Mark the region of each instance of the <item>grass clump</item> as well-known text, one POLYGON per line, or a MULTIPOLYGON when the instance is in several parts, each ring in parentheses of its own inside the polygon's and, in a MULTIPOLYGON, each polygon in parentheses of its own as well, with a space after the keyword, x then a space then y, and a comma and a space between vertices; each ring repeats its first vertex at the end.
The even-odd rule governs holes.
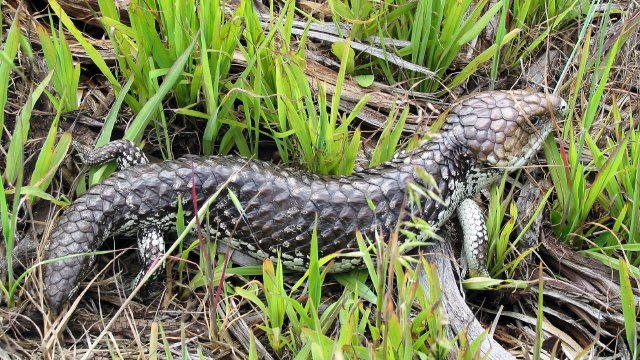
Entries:
MULTIPOLYGON (((582 49, 583 54, 572 90, 570 109, 574 109, 581 89, 579 85, 588 75, 591 79, 584 111, 577 123, 572 120, 575 113, 571 111, 563 129, 563 138, 567 139, 568 147, 560 147, 549 139, 545 148, 550 167, 550 173, 558 195, 551 213, 551 221, 558 236, 575 244, 589 243, 598 245, 594 252, 600 252, 599 248, 635 243, 638 238, 638 218, 640 214, 637 207, 631 204, 638 196, 637 170, 638 166, 638 130, 631 114, 628 119, 622 119, 618 107, 614 106, 609 110, 603 110, 602 103, 604 88, 618 51, 626 39, 624 30, 607 50, 603 47, 604 37, 598 41, 597 56, 590 61, 588 55, 592 43, 590 32, 586 33, 582 49), (616 122, 610 137, 604 137, 603 131, 593 131, 592 125, 604 114, 604 124, 616 122), (593 158, 585 163, 582 157, 586 150, 593 158), (587 221, 596 214, 597 220, 587 221)), ((640 265, 640 259, 635 251, 627 253, 634 266, 640 265)), ((606 16, 601 23, 606 28, 606 16)))
MULTIPOLYGON (((388 245, 379 239, 370 244, 358 234, 360 252, 344 255, 363 257, 367 270, 347 274, 337 274, 333 276, 345 288, 337 298, 328 303, 323 303, 322 291, 327 275, 326 271, 320 271, 320 264, 330 266, 334 256, 318 260, 315 231, 312 239, 311 262, 309 271, 289 291, 285 291, 285 283, 280 260, 275 266, 267 259, 263 266, 263 283, 251 282, 243 287, 236 287, 234 292, 256 306, 265 317, 265 324, 261 327, 267 334, 271 347, 281 356, 287 353, 295 354, 295 358, 310 358, 319 359, 335 356, 349 358, 391 357, 396 358, 439 358, 447 356, 453 345, 446 336, 444 315, 440 302, 440 291, 435 268, 423 260, 415 268, 400 253, 396 239, 392 237, 388 245), (431 287, 425 290, 420 286, 418 278, 425 270, 431 287), (372 257, 369 253, 373 248, 375 253, 372 257), (264 300, 260 297, 259 293, 264 293, 264 300)), ((478 350, 478 343, 468 344, 463 340, 463 347, 471 354, 478 350)))

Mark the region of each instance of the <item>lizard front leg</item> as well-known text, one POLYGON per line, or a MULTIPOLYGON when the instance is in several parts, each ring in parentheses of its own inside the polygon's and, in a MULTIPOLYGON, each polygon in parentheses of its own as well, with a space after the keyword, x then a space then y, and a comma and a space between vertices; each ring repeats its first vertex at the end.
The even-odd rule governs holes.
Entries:
POLYGON ((464 199, 457 209, 457 216, 463 231, 463 236, 462 257, 466 260, 469 274, 470 277, 484 276, 488 277, 487 264, 488 237, 486 224, 482 210, 473 199, 464 199))

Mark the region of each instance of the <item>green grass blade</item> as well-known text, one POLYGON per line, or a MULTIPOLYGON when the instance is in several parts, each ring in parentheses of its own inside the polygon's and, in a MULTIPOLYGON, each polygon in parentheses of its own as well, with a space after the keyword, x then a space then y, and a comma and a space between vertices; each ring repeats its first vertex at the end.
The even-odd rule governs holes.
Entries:
POLYGON ((164 80, 156 92, 142 108, 132 122, 125 136, 126 139, 137 142, 141 139, 144 130, 151 120, 153 116, 159 109, 165 97, 173 87, 174 84, 182 77, 184 68, 192 52, 199 37, 199 33, 193 40, 189 46, 185 51, 176 61, 169 70, 164 80))
MULTIPOLYGON (((625 259, 619 258, 620 270, 621 299, 627 343, 633 359, 637 359, 639 354, 640 349, 638 347, 638 314, 636 306, 636 299, 633 292, 633 288, 631 284, 631 277, 629 271, 629 265, 625 259)), ((635 282, 639 281, 636 277, 635 282)))
MULTIPOLYGON (((49 4, 51 8, 56 14, 67 29, 84 49, 95 65, 96 65, 118 93, 120 92, 121 86, 100 54, 91 43, 88 42, 84 37, 81 31, 76 27, 74 23, 60 6, 56 0, 49 0, 49 4)), ((132 97, 127 97, 127 102, 135 112, 140 109, 140 104, 132 97)))
MULTIPOLYGON (((494 44, 488 48, 467 64, 459 74, 455 76, 451 82, 447 84, 447 88, 453 88, 460 84, 468 78, 471 74, 475 73, 481 64, 487 61, 493 57, 498 49, 498 44, 494 44)), ((513 30, 505 35, 503 41, 501 42, 499 47, 501 48, 513 40, 517 35, 521 31, 517 30, 513 30)))
MULTIPOLYGON (((123 87, 118 95, 109 112, 104 122, 104 124, 95 144, 96 148, 100 147, 108 143, 111 139, 112 132, 123 103, 134 81, 133 75, 123 87)), ((115 164, 106 164, 90 173, 89 180, 89 184, 93 185, 101 182, 109 176, 116 168, 115 164)))
POLYGON ((37 100, 39 99, 51 80, 53 73, 49 73, 47 77, 34 89, 16 119, 16 124, 7 155, 7 159, 5 172, 5 176, 8 181, 12 183, 16 181, 18 174, 23 168, 23 157, 24 145, 28 137, 30 126, 31 113, 37 100))
POLYGON ((4 111, 7 100, 11 70, 14 66, 13 61, 15 59, 20 41, 20 35, 19 22, 20 16, 14 16, 13 21, 8 31, 4 47, 1 52, 2 54, 2 58, 0 64, 0 109, 4 109, 0 113, 0 131, 3 131, 5 115, 4 111))

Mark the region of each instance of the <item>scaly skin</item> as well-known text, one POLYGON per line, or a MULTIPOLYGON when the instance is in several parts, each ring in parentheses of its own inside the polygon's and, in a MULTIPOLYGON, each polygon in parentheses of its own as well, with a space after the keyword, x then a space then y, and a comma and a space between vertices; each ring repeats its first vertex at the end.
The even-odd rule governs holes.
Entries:
MULTIPOLYGON (((403 213, 413 213, 407 204, 406 189, 410 181, 429 188, 416 173, 416 168, 422 168, 433 177, 443 203, 428 198, 423 199, 421 216, 437 231, 449 219, 462 201, 476 195, 478 191, 500 177, 504 172, 523 165, 536 153, 551 129, 550 114, 564 110, 565 102, 557 96, 521 91, 496 91, 477 94, 461 101, 450 109, 442 133, 419 147, 377 167, 347 176, 320 176, 266 162, 232 156, 188 157, 172 161, 130 167, 118 172, 77 199, 58 220, 50 236, 48 259, 94 252, 109 235, 135 235, 138 230, 153 227, 165 232, 174 226, 179 194, 188 215, 192 213, 191 185, 193 179, 198 204, 202 204, 229 179, 228 187, 238 198, 244 210, 242 217, 225 193, 211 208, 212 233, 221 237, 233 247, 257 258, 276 258, 280 249, 285 267, 301 270, 308 266, 311 234, 317 214, 317 236, 320 256, 357 249, 354 235, 357 229, 372 239, 375 229, 389 235, 403 213), (369 200, 376 206, 371 210, 369 200)), ((55 313, 70 296, 93 259, 89 256, 76 256, 47 264, 45 271, 45 293, 49 305, 55 313)), ((347 271, 361 265, 360 259, 343 257, 337 259, 331 271, 347 271)), ((484 266, 486 255, 482 255, 479 266, 484 266)), ((118 142, 120 148, 130 146, 123 142, 118 142)), ((470 244, 476 247, 468 252, 477 253, 477 244, 470 244)))

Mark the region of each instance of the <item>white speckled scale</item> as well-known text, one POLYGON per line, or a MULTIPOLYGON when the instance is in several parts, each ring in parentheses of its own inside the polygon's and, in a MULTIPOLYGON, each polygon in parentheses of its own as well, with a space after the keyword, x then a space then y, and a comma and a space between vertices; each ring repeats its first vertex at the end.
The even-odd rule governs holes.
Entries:
MULTIPOLYGON (((133 287, 137 286, 144 276, 149 268, 164 255, 165 249, 165 242, 162 231, 159 227, 149 226, 147 227, 143 227, 138 233, 137 239, 139 255, 144 266, 135 278, 132 284, 133 287)), ((161 264, 161 269, 164 268, 164 263, 161 264)), ((158 275, 159 271, 153 274, 158 275)))
POLYGON ((482 210, 474 200, 470 199, 465 199, 459 205, 457 211, 457 216, 463 231, 463 242, 462 253, 463 257, 466 261, 470 276, 474 277, 479 276, 489 276, 487 269, 487 253, 488 237, 485 219, 482 210))

